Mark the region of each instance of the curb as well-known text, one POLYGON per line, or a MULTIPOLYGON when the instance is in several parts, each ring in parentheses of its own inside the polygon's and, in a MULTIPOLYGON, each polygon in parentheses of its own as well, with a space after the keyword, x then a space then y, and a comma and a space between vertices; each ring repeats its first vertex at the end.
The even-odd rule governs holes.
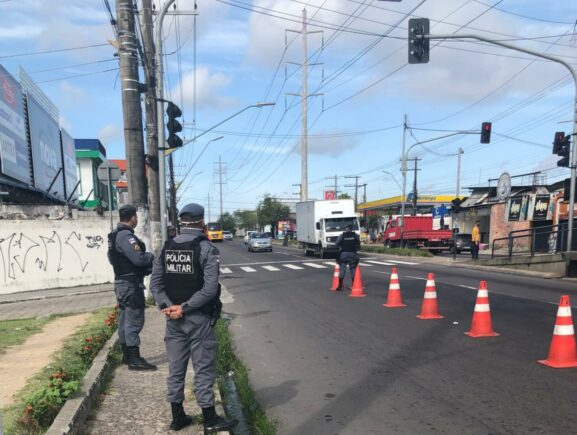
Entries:
POLYGON ((103 385, 112 368, 111 364, 109 360, 109 355, 118 342, 118 337, 116 333, 110 338, 94 359, 90 368, 84 377, 81 384, 80 390, 68 399, 45 435, 60 435, 79 434, 84 426, 85 419, 93 409, 98 395, 102 390, 103 385))

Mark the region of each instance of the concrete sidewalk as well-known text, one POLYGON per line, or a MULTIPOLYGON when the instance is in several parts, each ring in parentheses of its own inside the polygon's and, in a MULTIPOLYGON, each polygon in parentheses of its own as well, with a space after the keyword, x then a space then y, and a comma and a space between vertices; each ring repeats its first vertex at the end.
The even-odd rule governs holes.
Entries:
MULTIPOLYGON (((170 433, 169 426, 171 419, 170 404, 166 401, 168 364, 165 352, 164 340, 165 318, 156 308, 148 308, 146 312, 145 327, 141 334, 141 354, 150 362, 158 366, 158 370, 154 372, 143 372, 129 371, 126 365, 118 367, 108 388, 108 392, 102 396, 102 403, 87 419, 83 433, 96 435, 107 434, 125 434, 152 435, 170 433)), ((191 364, 187 373, 185 411, 200 423, 201 410, 197 405, 192 394, 193 374, 191 364)), ((178 432, 180 434, 202 434, 203 430, 200 424, 193 425, 178 432)))

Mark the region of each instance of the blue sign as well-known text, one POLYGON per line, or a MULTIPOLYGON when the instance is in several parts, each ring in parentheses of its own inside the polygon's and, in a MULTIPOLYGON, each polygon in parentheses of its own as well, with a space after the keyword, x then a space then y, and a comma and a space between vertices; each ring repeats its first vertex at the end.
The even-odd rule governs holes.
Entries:
POLYGON ((77 164, 75 151, 74 140, 64 129, 61 129, 61 134, 62 154, 64 169, 66 198, 70 197, 71 202, 78 198, 78 189, 74 190, 78 181, 77 164))
POLYGON ((28 109, 34 178, 34 186, 41 190, 46 191, 50 194, 63 199, 65 198, 64 183, 64 171, 62 155, 62 149, 60 143, 60 129, 58 125, 54 120, 35 100, 32 96, 27 95, 28 109))
POLYGON ((20 84, 0 65, 0 151, 1 173, 5 175, 30 185, 30 166, 26 136, 22 93, 20 84))

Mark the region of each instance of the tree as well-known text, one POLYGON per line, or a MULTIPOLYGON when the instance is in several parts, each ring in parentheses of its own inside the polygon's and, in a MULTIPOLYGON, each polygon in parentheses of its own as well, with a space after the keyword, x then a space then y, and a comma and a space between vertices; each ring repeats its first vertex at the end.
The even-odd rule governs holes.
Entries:
POLYGON ((276 199, 271 197, 269 194, 265 194, 263 199, 257 207, 258 221, 259 224, 262 228, 266 225, 271 225, 271 229, 274 233, 274 229, 277 228, 279 221, 288 219, 290 214, 290 208, 287 206, 281 203, 276 199))
POLYGON ((236 210, 234 213, 234 218, 236 222, 236 226, 239 228, 242 228, 246 230, 251 230, 256 228, 257 218, 256 212, 253 210, 236 210))
POLYGON ((344 192, 338 195, 338 199, 351 199, 351 197, 348 193, 344 192))
POLYGON ((378 230, 379 228, 379 220, 380 216, 376 214, 372 214, 367 216, 367 228, 369 229, 373 229, 378 230))
POLYGON ((234 217, 228 212, 224 212, 222 216, 219 218, 218 222, 220 222, 224 231, 229 231, 234 234, 235 234, 236 228, 236 222, 234 217))

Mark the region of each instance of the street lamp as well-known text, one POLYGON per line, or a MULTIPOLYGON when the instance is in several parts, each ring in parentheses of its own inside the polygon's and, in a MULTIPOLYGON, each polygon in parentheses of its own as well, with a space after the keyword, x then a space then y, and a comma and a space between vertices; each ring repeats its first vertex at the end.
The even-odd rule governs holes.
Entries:
POLYGON ((382 172, 389 175, 393 180, 399 188, 402 193, 402 187, 393 174, 389 172, 388 171, 382 170, 382 172))
MULTIPOLYGON (((158 128, 159 128, 158 138, 159 142, 159 174, 160 184, 159 188, 160 196, 160 204, 161 214, 160 218, 163 242, 167 239, 166 218, 166 193, 165 170, 165 159, 166 153, 164 149, 164 132, 163 117, 160 114, 158 128)), ((258 102, 242 109, 226 118, 222 121, 218 123, 189 140, 185 141, 181 147, 195 141, 199 138, 231 119, 251 108, 261 108, 267 106, 274 106, 275 102, 258 102)), ((158 113, 162 114, 162 101, 158 101, 159 106, 158 113)), ((159 86, 159 98, 162 98, 161 86, 159 86)), ((222 138, 222 136, 209 142, 222 138)), ((208 146, 208 142, 203 151, 208 146)), ((158 70, 161 71, 161 65, 158 70)))

